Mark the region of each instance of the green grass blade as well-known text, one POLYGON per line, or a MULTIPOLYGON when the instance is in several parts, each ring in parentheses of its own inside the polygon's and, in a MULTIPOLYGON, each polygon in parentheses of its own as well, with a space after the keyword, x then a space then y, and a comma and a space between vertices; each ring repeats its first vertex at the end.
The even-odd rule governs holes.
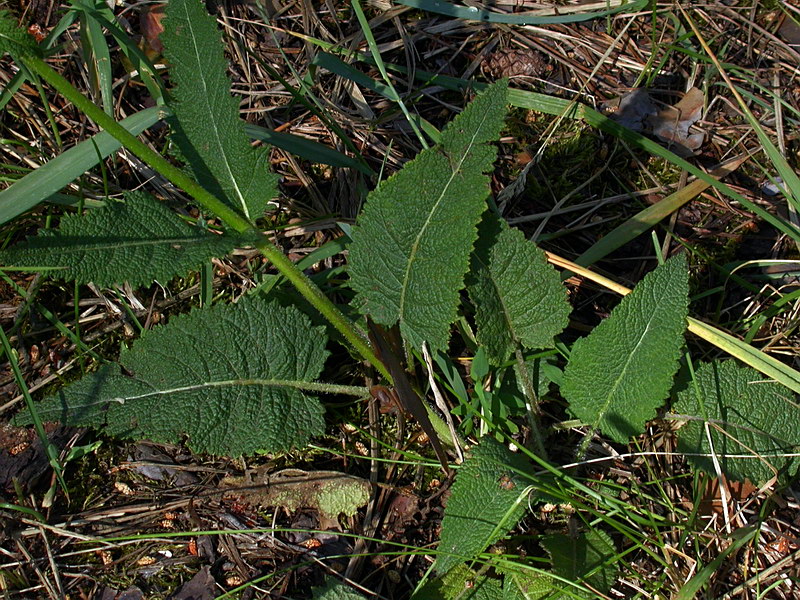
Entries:
POLYGON ((355 169, 366 175, 373 175, 372 171, 363 163, 334 149, 315 141, 298 135, 266 129, 246 122, 245 131, 250 138, 260 140, 278 148, 282 149, 307 160, 336 167, 343 167, 355 169))
MULTIPOLYGON (((120 142, 107 132, 103 131, 65 152, 36 169, 5 190, 0 193, 0 224, 5 223, 32 208, 60 190, 81 175, 98 164, 98 151, 102 157, 107 157, 121 147, 120 142)), ((146 109, 127 118, 118 123, 133 135, 137 135, 157 122, 160 117, 160 110, 154 107, 146 109)))
MULTIPOLYGON (((321 102, 315 98, 308 84, 303 76, 294 69, 291 62, 281 50, 287 66, 298 83, 300 89, 296 89, 277 71, 268 63, 245 47, 241 49, 254 59, 268 74, 282 85, 284 89, 292 95, 294 101, 303 105, 313 114, 340 139, 347 149, 351 151, 356 159, 361 163, 363 168, 369 169, 370 175, 375 175, 357 147, 335 120, 329 117, 321 102)), ((280 44, 276 41, 276 45, 280 48, 280 44)), ((299 36, 303 39, 309 36, 299 36)), ((307 40, 313 42, 315 38, 307 40)), ((321 44, 325 43, 317 40, 321 44)))
MULTIPOLYGON (((461 19, 491 23, 526 25, 559 24, 578 22, 604 17, 623 12, 634 12, 644 9, 648 4, 650 0, 639 0, 625 3, 618 0, 612 0, 597 3, 593 6, 600 8, 611 7, 604 10, 566 14, 552 14, 548 15, 534 14, 512 14, 493 12, 472 7, 461 6, 440 0, 397 0, 399 4, 421 9, 426 11, 461 19)), ((561 12, 568 7, 559 6, 547 12, 554 13, 561 12)), ((587 6, 580 7, 585 10, 587 6)))
POLYGON ((53 325, 55 329, 76 346, 77 351, 89 355, 95 360, 102 363, 105 359, 96 352, 83 341, 78 335, 42 304, 35 301, 32 295, 26 290, 22 288, 5 273, 3 268, 0 272, 0 279, 11 289, 21 297, 26 298, 26 304, 30 305, 31 309, 37 312, 53 325))
POLYGON ((717 180, 694 165, 652 140, 619 124, 603 115, 599 112, 583 104, 528 91, 516 89, 509 89, 509 101, 511 105, 555 115, 563 114, 569 118, 585 120, 589 124, 617 137, 656 156, 663 158, 678 167, 684 169, 744 206, 800 244, 800 230, 780 218, 775 216, 732 189, 727 185, 717 180))
MULTIPOLYGON (((710 183, 699 179, 665 198, 655 204, 644 209, 604 236, 574 261, 581 266, 590 266, 596 262, 640 235, 677 210, 708 188, 710 183)), ((716 178, 722 178, 740 166, 746 158, 737 158, 709 174, 716 178)))
POLYGON ((114 107, 113 103, 111 61, 110 53, 102 27, 98 21, 87 11, 82 10, 78 7, 73 9, 79 10, 81 25, 82 48, 84 59, 88 67, 94 83, 99 91, 103 109, 108 115, 113 116, 114 107))
POLYGON ((785 185, 785 197, 793 205, 795 210, 800 210, 800 178, 794 170, 789 165, 785 158, 771 140, 736 88, 726 71, 725 67, 719 60, 709 46, 694 22, 685 10, 679 6, 681 12, 688 22, 701 45, 711 61, 715 65, 737 102, 741 111, 756 134, 763 149, 770 159, 785 185))
POLYGON ((314 57, 312 64, 324 68, 329 71, 383 96, 393 102, 400 102, 400 98, 394 88, 375 80, 329 53, 325 52, 321 52, 314 57))
POLYGON ((800 288, 775 300, 769 308, 763 312, 757 315, 744 338, 745 343, 751 343, 762 327, 767 320, 785 311, 791 311, 796 302, 800 301, 800 288))
POLYGON ((720 552, 717 557, 706 565, 684 585, 674 600, 693 600, 703 587, 720 568, 728 557, 750 542, 759 531, 758 527, 747 527, 736 530, 731 537, 736 541, 720 552))
POLYGON ((67 487, 63 475, 63 469, 58 459, 58 451, 52 442, 48 438, 35 404, 31 396, 19 366, 19 358, 12 348, 5 332, 0 327, 0 343, 9 362, 13 375, 22 394, 30 414, 32 423, 45 451, 51 465, 63 490, 67 492, 67 487))
POLYGON ((688 318, 688 330, 728 353, 734 357, 797 393, 800 393, 800 373, 769 355, 722 331, 695 319, 688 318))
POLYGON ((359 0, 350 0, 366 39, 374 61, 383 79, 396 97, 396 101, 402 112, 421 144, 423 148, 427 148, 428 144, 418 126, 417 119, 412 117, 409 112, 402 99, 396 91, 388 74, 380 53, 378 46, 367 19, 360 4, 359 0))
POLYGON ((31 508, 14 504, 4 502, 0 502, 0 509, 9 510, 14 510, 31 516, 36 519, 42 523, 46 523, 47 519, 39 512, 31 508))
POLYGON ((133 67, 139 74, 151 95, 158 102, 163 101, 165 89, 162 79, 158 75, 153 64, 125 31, 117 25, 116 18, 113 12, 102 2, 96 5, 86 4, 79 0, 73 0, 72 5, 92 18, 109 32, 117 43, 120 49, 130 61, 133 67))

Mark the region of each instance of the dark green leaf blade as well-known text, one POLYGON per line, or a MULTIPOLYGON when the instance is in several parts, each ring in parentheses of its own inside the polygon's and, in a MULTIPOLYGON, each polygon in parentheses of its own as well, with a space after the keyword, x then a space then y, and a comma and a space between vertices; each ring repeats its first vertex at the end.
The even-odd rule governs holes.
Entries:
POLYGON ((38 55, 40 51, 33 37, 29 35, 25 29, 19 26, 16 19, 10 11, 6 10, 0 10, 0 57, 6 54, 10 54, 16 61, 27 55, 38 55))
POLYGON ((503 585, 504 599, 509 600, 553 600, 558 596, 553 593, 556 580, 552 577, 544 573, 525 571, 510 571, 505 574, 503 585))
POLYGON ((173 138, 201 184, 249 219, 256 219, 262 216, 269 201, 277 195, 277 176, 268 172, 268 152, 266 148, 256 149, 251 147, 245 132, 244 122, 239 118, 238 100, 229 94, 231 84, 226 74, 227 67, 220 33, 213 18, 200 0, 172 0, 167 5, 164 22, 165 29, 160 38, 164 46, 164 53, 172 65, 170 72, 175 87, 172 91, 175 100, 169 104, 177 120, 177 129, 173 138))
POLYGON ((655 417, 655 411, 668 396, 678 365, 688 309, 688 275, 685 259, 678 255, 648 274, 636 287, 589 336, 575 342, 564 376, 562 394, 570 403, 569 411, 592 427, 600 429, 618 443, 626 443, 630 436, 643 432, 644 422, 655 417))
POLYGON ((496 365, 506 361, 515 349, 521 346, 529 349, 552 347, 554 337, 566 327, 571 309, 558 273, 548 264, 544 252, 527 240, 521 231, 511 228, 491 212, 486 212, 479 228, 478 241, 473 255, 468 287, 470 297, 476 308, 477 340, 486 350, 491 362, 496 365))
POLYGON ((678 393, 678 401, 673 409, 673 413, 695 417, 678 430, 679 449, 686 454, 690 463, 712 475, 717 475, 711 454, 716 456, 723 473, 729 478, 741 481, 748 479, 758 488, 768 482, 779 471, 781 475, 778 480, 785 484, 795 473, 800 465, 800 459, 796 456, 800 448, 800 408, 788 389, 765 379, 753 369, 738 366, 734 360, 702 364, 695 372, 694 381, 689 383, 688 388, 678 393))
POLYGON ((232 456, 260 451, 281 451, 305 445, 311 436, 321 434, 324 428, 323 410, 319 402, 301 391, 304 384, 318 377, 326 357, 324 328, 311 326, 310 321, 296 309, 249 297, 234 305, 218 305, 172 318, 168 325, 144 333, 131 350, 122 349, 120 362, 131 376, 123 375, 116 366, 108 365, 41 402, 38 407, 42 420, 55 420, 74 425, 104 426, 109 435, 178 443, 185 434, 189 446, 196 451, 232 456))
POLYGON ((58 229, 44 230, 26 241, 0 253, 0 263, 8 267, 32 267, 56 269, 53 275, 66 280, 74 280, 81 284, 92 282, 102 286, 127 282, 134 286, 149 284, 154 280, 167 281, 178 275, 182 275, 213 257, 224 256, 245 240, 229 235, 215 235, 186 223, 178 216, 148 194, 141 192, 129 192, 125 202, 111 202, 82 216, 75 215, 64 217, 58 229))
POLYGON ((529 471, 530 466, 523 456, 511 453, 506 447, 490 437, 484 437, 458 472, 444 514, 438 557, 434 568, 440 573, 445 573, 456 565, 471 558, 499 539, 515 526, 527 508, 528 500, 525 490, 528 482, 519 474, 529 471))
MULTIPOLYGON (((596 529, 592 529, 583 534, 572 536, 561 534, 552 534, 543 536, 540 542, 551 557, 554 573, 567 581, 574 582, 583 581, 599 592, 604 594, 608 592, 616 581, 618 569, 615 561, 611 560, 616 554, 613 542, 606 532, 596 529)), ((593 592, 584 592, 580 589, 554 579, 552 583, 558 584, 572 595, 593 599, 598 596, 593 592)))
POLYGON ((441 577, 428 582, 416 593, 412 596, 411 600, 504 600, 504 594, 499 580, 490 578, 485 575, 479 575, 465 564, 459 564, 450 570, 441 577))
POLYGON ((498 138, 506 111, 507 82, 501 81, 487 89, 443 130, 441 145, 424 151, 371 193, 357 225, 353 228, 349 267, 352 287, 356 290, 360 310, 381 324, 391 326, 399 321, 403 337, 418 349, 426 340, 433 351, 445 349, 449 335, 449 326, 454 321, 472 246, 476 238, 476 226, 485 208, 489 179, 485 174, 490 170, 496 156, 496 149, 488 143, 498 138))
POLYGON ((324 586, 320 587, 312 588, 313 600, 365 600, 364 596, 356 592, 346 585, 333 578, 329 578, 326 582, 324 586))

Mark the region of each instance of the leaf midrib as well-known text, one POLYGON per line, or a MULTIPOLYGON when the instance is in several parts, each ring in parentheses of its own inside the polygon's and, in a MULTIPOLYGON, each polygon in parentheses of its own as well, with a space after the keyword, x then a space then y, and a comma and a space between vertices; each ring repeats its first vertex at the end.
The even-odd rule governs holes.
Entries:
POLYGON ((233 379, 205 382, 186 386, 155 389, 149 392, 128 396, 116 396, 104 398, 93 404, 114 403, 124 404, 128 402, 161 396, 171 394, 191 392, 200 392, 208 389, 228 387, 242 388, 248 386, 254 386, 296 389, 300 391, 319 391, 320 384, 299 380, 267 379, 233 379))
MULTIPOLYGON (((405 322, 405 306, 406 292, 408 288, 408 284, 411 274, 411 268, 416 258, 422 238, 431 222, 433 214, 437 211, 454 179, 468 156, 472 147, 476 145, 475 140, 482 128, 488 117, 485 112, 478 127, 476 127, 471 139, 467 145, 457 164, 457 167, 453 169, 447 182, 443 187, 436 201, 430 211, 424 223, 412 244, 402 283, 399 307, 399 317, 401 322, 405 322)), ((446 158, 450 156, 448 147, 447 150, 446 158)), ((442 148, 438 148, 435 150, 442 151, 442 148)))
MULTIPOLYGON (((64 253, 84 253, 90 251, 96 251, 113 250, 144 247, 151 246, 161 246, 178 244, 183 245, 202 245, 218 238, 218 236, 194 236, 186 238, 159 238, 155 239, 122 241, 117 237, 112 241, 99 240, 93 239, 79 245, 72 245, 59 247, 59 252, 64 253)), ((36 247, 24 248, 28 251, 34 251, 49 248, 46 246, 36 247)), ((53 238, 44 238, 48 241, 52 241, 53 238)))
MULTIPOLYGON (((199 78, 202 86, 206 93, 202 94, 202 101, 206 107, 212 123, 211 129, 213 137, 219 150, 219 158, 233 186, 238 202, 241 206, 244 215, 249 221, 250 217, 249 210, 243 194, 235 177, 228 159, 223 142, 219 135, 217 124, 216 114, 208 102, 210 97, 207 85, 206 78, 201 75, 199 78)), ((191 39, 192 45, 195 50, 195 56, 199 71, 202 74, 204 70, 200 55, 192 20, 187 9, 188 5, 184 3, 180 6, 184 7, 185 19, 191 32, 191 39)))
POLYGON ((624 365, 606 397, 606 399, 596 421, 593 424, 593 428, 598 428, 600 421, 604 419, 608 411, 613 398, 615 398, 617 389, 619 388, 627 373, 629 367, 637 350, 641 345, 650 330, 652 324, 657 315, 657 311, 653 311, 650 318, 647 322, 646 326, 627 358, 624 365))

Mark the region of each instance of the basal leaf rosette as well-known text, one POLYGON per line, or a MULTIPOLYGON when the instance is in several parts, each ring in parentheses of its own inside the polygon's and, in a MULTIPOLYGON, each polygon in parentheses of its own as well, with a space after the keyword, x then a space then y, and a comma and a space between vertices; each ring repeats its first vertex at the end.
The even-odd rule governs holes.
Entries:
MULTIPOLYGON (((215 306, 171 318, 169 324, 148 332, 129 350, 123 349, 120 360, 123 370, 117 365, 107 365, 41 402, 37 408, 42 419, 71 425, 101 427, 111 435, 177 444, 185 437, 192 450, 231 456, 262 451, 281 451, 305 445, 312 436, 320 434, 324 428, 323 409, 318 401, 302 390, 320 374, 326 357, 324 328, 311 326, 309 319, 293 307, 286 307, 257 298, 245 298, 236 304, 215 306)), ((20 423, 30 419, 23 415, 20 423)))

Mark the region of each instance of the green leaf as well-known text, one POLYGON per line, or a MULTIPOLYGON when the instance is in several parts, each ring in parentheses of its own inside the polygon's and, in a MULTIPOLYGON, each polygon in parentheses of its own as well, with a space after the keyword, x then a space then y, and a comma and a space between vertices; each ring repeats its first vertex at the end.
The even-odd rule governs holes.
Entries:
POLYGON ((167 5, 163 22, 165 29, 161 36, 165 54, 172 66, 170 73, 176 89, 172 90, 175 100, 169 105, 177 120, 173 139, 190 165, 200 184, 250 220, 258 218, 265 212, 268 201, 277 195, 277 176, 268 173, 268 149, 252 149, 245 133, 244 122, 239 119, 238 100, 230 95, 230 82, 226 75, 227 66, 220 33, 213 18, 200 0, 171 0, 167 5))
POLYGON ((0 57, 6 54, 10 54, 16 61, 27 55, 37 55, 41 52, 33 37, 29 35, 25 29, 19 26, 17 20, 9 10, 0 10, 0 57))
POLYGON ((445 508, 438 556, 434 568, 440 573, 444 573, 459 563, 472 558, 499 539, 515 526, 526 510, 528 502, 526 490, 527 482, 519 473, 530 471, 530 466, 523 456, 511 453, 506 447, 489 437, 484 437, 459 470, 452 488, 452 493, 445 508))
POLYGON ((478 574, 464 564, 460 564, 451 569, 440 578, 430 581, 412 596, 412 600, 503 600, 504 595, 498 580, 478 574))
POLYGON ((570 403, 570 412, 594 428, 599 428, 617 442, 623 443, 643 430, 645 422, 655 417, 655 411, 667 397, 678 365, 688 309, 688 275, 685 259, 679 255, 648 274, 636 287, 589 336, 574 343, 561 392, 570 403))
POLYGON ((784 483, 794 476, 800 462, 797 456, 781 456, 785 454, 797 454, 800 446, 800 409, 792 393, 783 386, 762 378, 755 370, 739 366, 733 361, 705 363, 696 370, 694 379, 685 390, 680 391, 673 412, 694 417, 678 430, 680 451, 685 452, 690 463, 712 475, 716 475, 712 454, 716 457, 723 472, 729 478, 742 481, 746 478, 759 487, 768 482, 778 472, 782 473, 778 479, 784 483))
POLYGON ((308 160, 315 163, 319 163, 342 168, 351 168, 359 171, 368 176, 375 175, 369 167, 355 158, 346 155, 339 151, 302 136, 279 131, 266 129, 249 123, 245 123, 245 130, 248 137, 268 143, 272 146, 285 150, 289 153, 308 160))
POLYGON ((566 327, 571 309, 559 275, 547 262, 545 254, 534 244, 526 240, 523 232, 511 228, 491 212, 486 212, 478 230, 478 240, 473 256, 468 288, 469 295, 476 308, 477 340, 486 350, 491 362, 496 365, 505 362, 514 351, 521 346, 529 349, 551 347, 555 336, 566 327))
POLYGON ((547 574, 527 571, 521 572, 514 571, 510 571, 505 574, 503 589, 505 600, 552 600, 554 596, 552 591, 554 587, 555 580, 547 574))
POLYGON ((364 596, 354 591, 348 586, 332 578, 328 578, 324 586, 312 588, 313 600, 365 600, 364 596))
POLYGON ((76 215, 63 217, 58 229, 42 230, 37 236, 0 253, 0 262, 8 267, 57 269, 53 274, 65 280, 74 280, 81 284, 92 282, 102 286, 128 281, 133 287, 159 280, 165 282, 194 268, 211 258, 225 255, 245 240, 227 235, 215 235, 186 223, 176 214, 148 194, 141 192, 129 192, 125 202, 111 202, 82 216, 76 215))
MULTIPOLYGON (((562 534, 544 535, 540 542, 550 556, 553 564, 553 573, 566 581, 575 582, 582 581, 601 593, 607 593, 616 581, 618 571, 615 560, 610 560, 617 555, 613 542, 605 532, 595 529, 574 537, 562 534)), ((571 598, 575 597, 596 598, 597 594, 560 582, 562 589, 568 590, 569 594, 545 596, 549 598, 571 598)), ((558 582, 554 578, 553 583, 558 582)))
POLYGON ((390 326, 399 321, 402 334, 414 347, 420 348, 426 340, 433 351, 446 349, 450 325, 455 319, 470 253, 477 235, 476 226, 486 206, 485 201, 489 193, 488 175, 496 156, 496 149, 487 143, 498 139, 505 113, 507 81, 500 81, 480 95, 442 131, 442 144, 424 151, 371 193, 357 225, 353 228, 349 267, 352 287, 356 290, 361 311, 372 316, 377 323, 390 326))
POLYGON ((234 305, 220 305, 172 318, 168 325, 144 333, 131 350, 123 348, 120 358, 125 374, 115 365, 107 365, 41 402, 38 407, 42 420, 59 421, 68 425, 103 427, 110 435, 176 444, 186 435, 189 446, 196 451, 232 456, 260 451, 282 451, 305 445, 310 437, 322 433, 324 427, 323 410, 319 402, 303 393, 322 370, 326 355, 324 327, 311 327, 309 320, 294 307, 283 307, 251 296, 234 305))

